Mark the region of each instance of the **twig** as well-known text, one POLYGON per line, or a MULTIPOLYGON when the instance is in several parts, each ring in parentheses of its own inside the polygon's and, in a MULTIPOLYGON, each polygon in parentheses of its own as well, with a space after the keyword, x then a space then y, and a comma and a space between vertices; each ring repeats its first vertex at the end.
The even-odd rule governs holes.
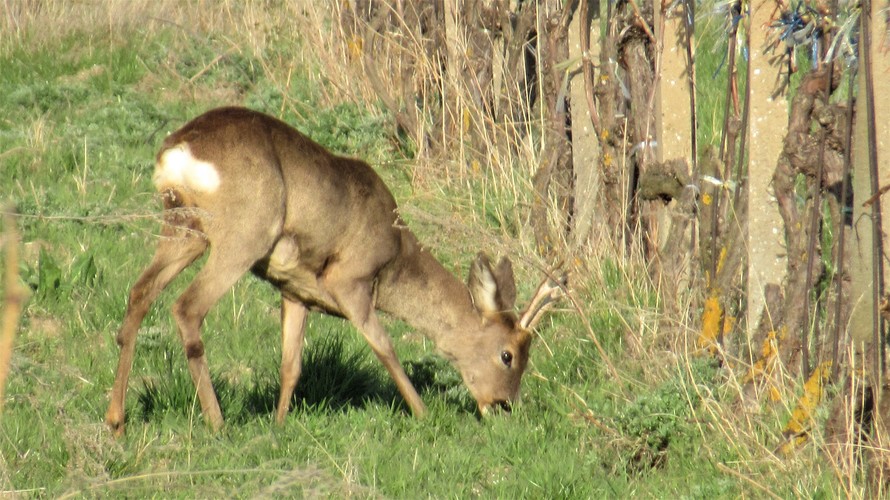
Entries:
POLYGON ((278 469, 271 469, 267 470, 256 468, 236 468, 234 469, 219 469, 184 471, 169 471, 149 472, 131 476, 122 477, 91 485, 82 490, 77 490, 69 492, 59 497, 61 499, 66 499, 81 496, 84 492, 97 490, 105 487, 105 489, 137 482, 146 482, 150 480, 157 479, 169 481, 174 478, 186 477, 223 476, 231 476, 237 474, 252 475, 261 474, 280 474, 287 471, 278 469))
MULTIPOLYGON (((690 97, 691 117, 691 161, 694 180, 694 185, 698 185, 698 143, 696 133, 698 129, 697 123, 696 94, 695 45, 695 2, 691 0, 684 0, 684 6, 683 13, 685 17, 684 21, 685 45, 687 60, 687 74, 690 97)), ((696 234, 694 228, 692 234, 696 234)))
POLYGON ((594 68, 593 63, 590 59, 590 29, 589 0, 581 0, 579 9, 580 23, 580 39, 582 54, 581 66, 584 82, 585 96, 591 121, 594 129, 598 136, 601 134, 601 124, 598 110, 595 105, 594 88, 594 68))
POLYGON ((840 371, 839 348, 842 308, 844 300, 842 291, 845 259, 845 240, 846 216, 844 212, 848 203, 847 195, 850 179, 853 124, 853 113, 854 97, 853 88, 857 70, 854 66, 849 77, 848 90, 848 97, 846 113, 846 134, 844 148, 844 162, 841 193, 838 242, 835 283, 835 295, 834 328, 832 342, 832 380, 836 381, 840 371))
POLYGON ((883 186, 874 194, 862 203, 862 207, 867 208, 871 206, 874 203, 882 196, 887 192, 890 191, 890 184, 883 186))
MULTIPOLYGON (((692 185, 699 186, 701 173, 698 160, 698 141, 697 136, 698 124, 696 98, 696 85, 695 52, 694 46, 695 40, 695 2, 691 0, 683 0, 684 29, 685 37, 684 41, 687 58, 687 73, 690 101, 690 124, 692 185)), ((690 221, 689 255, 695 255, 700 240, 698 226, 700 221, 699 217, 693 217, 690 221)))
POLYGON ((651 43, 656 44, 657 40, 651 29, 646 21, 643 17, 637 4, 635 0, 628 0, 633 10, 635 17, 643 30, 647 35, 651 43))
MULTIPOLYGON (((810 374, 810 354, 809 339, 810 317, 810 291, 813 285, 813 279, 818 229, 822 219, 821 214, 825 151, 828 133, 824 133, 820 139, 815 185, 815 190, 813 194, 810 228, 808 236, 805 282, 804 282, 807 292, 804 296, 803 312, 804 316, 803 327, 801 331, 802 365, 801 374, 805 383, 810 374)), ((825 92, 823 96, 825 105, 829 104, 832 91, 832 86, 834 66, 833 60, 827 64, 827 74, 825 92)))
POLYGON ((579 411, 578 415, 602 431, 610 435, 615 436, 620 436, 620 433, 616 430, 606 425, 599 419, 595 417, 593 411, 588 408, 586 411, 580 412, 579 411))
MULTIPOLYGON (((861 64, 864 71, 865 83, 864 118, 866 122, 868 145, 868 162, 871 190, 875 193, 879 188, 874 88, 871 47, 871 11, 872 13, 871 0, 863 1, 860 19, 860 38, 861 64)), ((876 386, 881 379, 883 369, 881 357, 883 322, 877 309, 884 291, 882 219, 880 197, 871 206, 872 242, 872 270, 873 276, 872 299, 874 370, 881 370, 873 375, 876 386)), ((880 391, 875 390, 875 399, 880 398, 880 391)))
POLYGON ((781 497, 777 495, 762 485, 745 475, 738 472, 719 462, 715 464, 718 470, 738 478, 750 485, 763 492, 773 499, 781 499, 781 497))
MULTIPOLYGON (((736 86, 735 75, 735 63, 738 23, 733 23, 727 50, 729 59, 727 66, 727 86, 724 107, 723 123, 719 154, 720 161, 724 162, 723 181, 729 180, 729 166, 733 161, 736 145, 736 135, 731 133, 730 104, 736 86), (732 145, 728 142, 732 136, 732 145)), ((719 216, 722 193, 719 189, 713 197, 711 209, 710 246, 711 246, 710 279, 713 285, 717 272, 717 242, 720 229, 719 216)))
POLYGON ((16 227, 16 223, 12 213, 12 209, 6 209, 4 218, 4 240, 6 248, 5 263, 5 292, 2 322, 2 331, 0 331, 0 413, 2 413, 5 399, 5 391, 7 379, 10 369, 10 364, 14 338, 22 310, 24 299, 24 293, 19 286, 19 237, 16 227))
POLYGON ((220 54, 211 61, 187 81, 192 84, 207 72, 228 54, 220 54))
POLYGON ((66 215, 21 214, 16 213, 11 210, 0 209, 0 216, 12 216, 24 219, 35 219, 39 221, 57 221, 78 222, 86 224, 111 224, 129 222, 139 220, 148 219, 161 220, 161 212, 146 214, 133 213, 135 214, 112 215, 82 216, 66 215))

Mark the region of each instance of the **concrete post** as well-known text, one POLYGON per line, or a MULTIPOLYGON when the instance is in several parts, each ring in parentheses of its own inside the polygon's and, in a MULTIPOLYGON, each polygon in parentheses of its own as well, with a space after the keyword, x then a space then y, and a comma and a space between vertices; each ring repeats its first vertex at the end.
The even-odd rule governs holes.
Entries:
POLYGON ((770 184, 787 131, 788 117, 788 102, 785 94, 774 95, 780 69, 779 64, 770 64, 767 41, 772 14, 775 8, 775 0, 753 0, 750 4, 750 35, 749 62, 750 100, 748 130, 742 132, 748 134, 747 149, 739 154, 748 154, 748 198, 749 216, 747 241, 748 245, 747 322, 749 336, 757 329, 764 308, 765 290, 768 284, 781 284, 785 276, 786 260, 783 238, 783 223, 777 207, 776 198, 770 184))
MULTIPOLYGON (((600 188, 599 162, 600 154, 599 140, 592 124, 586 93, 583 71, 573 71, 570 75, 570 85, 569 94, 571 105, 573 170, 575 177, 575 217, 573 230, 574 236, 573 244, 582 248, 587 242, 596 216, 596 210, 600 188)), ((600 56, 600 2, 596 0, 588 0, 588 4, 590 20, 581 19, 580 11, 572 18, 569 28, 569 58, 585 65, 585 59, 596 64, 600 56), (588 54, 584 54, 581 42, 581 26, 589 26, 590 50, 588 54)))

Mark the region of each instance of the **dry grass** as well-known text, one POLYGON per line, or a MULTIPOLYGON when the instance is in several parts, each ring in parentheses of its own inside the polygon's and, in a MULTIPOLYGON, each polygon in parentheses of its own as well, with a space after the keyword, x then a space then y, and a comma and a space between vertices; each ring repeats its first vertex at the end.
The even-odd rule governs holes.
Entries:
POLYGON ((182 26, 190 25, 192 19, 206 19, 194 9, 188 17, 189 12, 181 1, 120 0, 107 2, 81 1, 4 0, 5 13, 0 19, 0 47, 7 49, 14 46, 27 44, 33 46, 38 46, 48 41, 58 40, 75 33, 123 32, 136 25, 145 26, 145 20, 156 22, 174 22, 182 26))

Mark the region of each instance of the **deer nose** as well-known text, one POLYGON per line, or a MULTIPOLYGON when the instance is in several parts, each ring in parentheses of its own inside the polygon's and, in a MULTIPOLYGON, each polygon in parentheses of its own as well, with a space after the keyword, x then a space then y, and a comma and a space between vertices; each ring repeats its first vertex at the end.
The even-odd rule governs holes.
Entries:
POLYGON ((486 405, 480 407, 480 412, 483 417, 492 416, 490 415, 503 413, 509 415, 512 411, 512 406, 508 401, 504 400, 498 400, 486 405))

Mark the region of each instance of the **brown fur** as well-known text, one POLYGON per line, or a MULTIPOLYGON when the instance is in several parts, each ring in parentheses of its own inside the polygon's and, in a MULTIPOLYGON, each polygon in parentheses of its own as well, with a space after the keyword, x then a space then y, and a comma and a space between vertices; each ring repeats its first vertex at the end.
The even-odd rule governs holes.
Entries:
POLYGON ((172 308, 205 419, 216 429, 223 421, 210 379, 199 330, 204 317, 220 297, 248 270, 278 287, 282 296, 282 382, 276 418, 283 422, 299 376, 306 314, 310 308, 348 318, 365 337, 415 414, 424 415, 425 407, 397 359, 390 339, 377 318, 376 309, 391 313, 424 332, 457 367, 483 413, 492 405, 505 405, 517 396, 521 377, 526 365, 531 337, 512 312, 515 295, 512 268, 505 258, 494 268, 482 254, 472 266, 469 289, 443 268, 398 219, 396 201, 374 170, 362 161, 336 156, 277 119, 243 108, 220 108, 200 115, 167 138, 158 154, 159 169, 165 151, 184 146, 196 160, 212 165, 220 179, 217 190, 190 189, 187 183, 162 183, 165 225, 154 258, 134 284, 119 336, 121 354, 106 421, 117 434, 123 432, 125 395, 139 326, 153 301, 177 274, 210 248, 206 264, 172 308), (479 308, 486 303, 498 304, 496 309, 479 308))

